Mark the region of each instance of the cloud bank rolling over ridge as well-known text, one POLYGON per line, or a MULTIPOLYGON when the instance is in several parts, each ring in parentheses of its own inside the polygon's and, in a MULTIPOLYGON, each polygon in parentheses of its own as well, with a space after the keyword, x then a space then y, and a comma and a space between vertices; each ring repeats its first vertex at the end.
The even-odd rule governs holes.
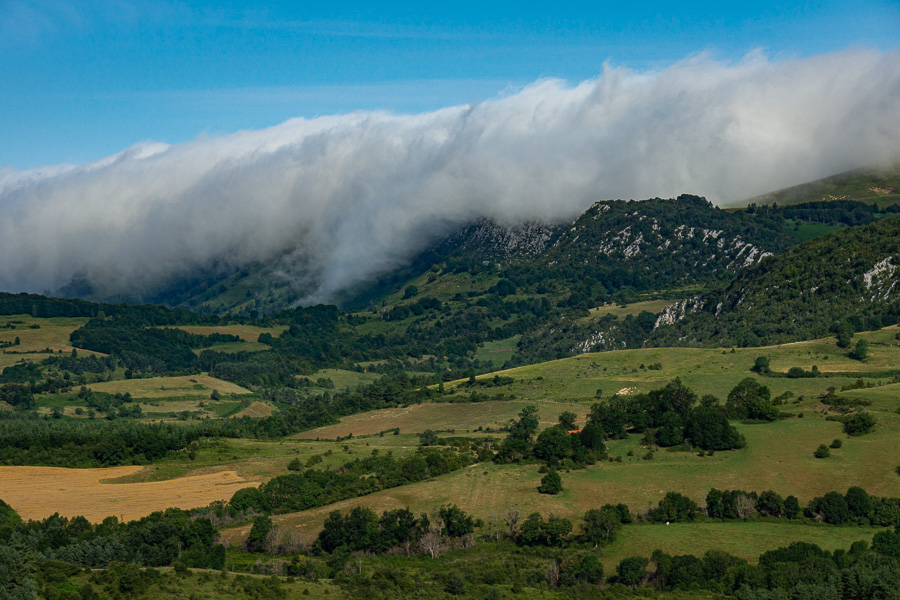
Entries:
POLYGON ((514 94, 477 104, 412 115, 370 112, 288 121, 278 126, 175 145, 144 143, 87 166, 62 165, 27 171, 0 170, 0 289, 10 291, 58 289, 79 272, 106 294, 140 293, 213 263, 239 267, 287 255, 287 271, 314 290, 309 300, 324 300, 403 263, 439 235, 481 216, 504 224, 572 219, 596 200, 699 194, 721 204, 864 165, 892 164, 900 160, 900 52, 852 51, 777 62, 755 53, 736 64, 717 62, 704 56, 687 59, 658 72, 642 73, 607 66, 598 78, 573 86, 554 80, 539 81, 514 94))

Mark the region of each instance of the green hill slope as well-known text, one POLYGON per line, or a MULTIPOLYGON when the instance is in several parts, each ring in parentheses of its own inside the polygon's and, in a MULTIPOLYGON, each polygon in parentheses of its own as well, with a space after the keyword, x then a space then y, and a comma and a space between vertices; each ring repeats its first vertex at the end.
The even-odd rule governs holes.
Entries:
POLYGON ((890 168, 866 168, 856 169, 758 196, 741 203, 742 207, 749 203, 789 205, 807 202, 845 200, 864 201, 868 203, 877 203, 882 206, 900 203, 900 164, 890 168))

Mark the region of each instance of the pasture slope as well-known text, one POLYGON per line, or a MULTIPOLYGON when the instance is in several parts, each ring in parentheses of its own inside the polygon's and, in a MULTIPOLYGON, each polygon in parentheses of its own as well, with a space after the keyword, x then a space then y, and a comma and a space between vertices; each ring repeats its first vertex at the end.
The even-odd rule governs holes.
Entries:
MULTIPOLYGON (((539 406, 542 426, 549 424, 564 410, 576 412, 581 423, 599 388, 604 399, 617 392, 632 394, 657 388, 677 377, 699 394, 711 393, 723 400, 731 388, 744 377, 754 377, 771 388, 773 397, 791 392, 781 409, 796 415, 770 424, 736 424, 747 440, 746 448, 701 457, 692 452, 656 451, 648 461, 639 434, 608 443, 609 455, 622 461, 604 461, 586 469, 563 472, 564 491, 556 497, 535 493, 541 477, 537 465, 520 466, 481 464, 437 478, 316 509, 275 517, 278 524, 313 536, 329 512, 363 505, 379 511, 409 506, 414 512, 427 512, 444 503, 454 503, 488 522, 509 510, 558 514, 576 521, 589 508, 622 501, 639 513, 657 502, 669 491, 678 491, 702 503, 710 487, 763 491, 771 489, 783 495, 796 495, 804 503, 827 492, 857 485, 878 496, 900 496, 896 444, 900 430, 900 383, 893 383, 900 360, 897 326, 881 330, 857 335, 869 342, 870 356, 864 363, 851 359, 829 339, 760 348, 736 349, 647 349, 591 354, 503 371, 499 375, 514 378, 511 384, 481 390, 515 394, 514 401, 468 403, 435 403, 382 410, 347 417, 339 424, 299 434, 297 438, 345 438, 338 443, 362 452, 389 439, 410 437, 379 433, 398 426, 403 434, 432 430, 454 430, 454 435, 495 435, 474 429, 496 427, 530 402, 539 406), (826 418, 833 413, 819 400, 828 389, 860 385, 867 387, 836 392, 839 397, 866 400, 879 423, 874 432, 861 438, 843 435, 840 423, 826 418), (758 355, 770 357, 772 371, 784 373, 792 366, 810 370, 815 364, 823 376, 812 378, 762 377, 749 371, 758 355), (840 438, 844 444, 825 460, 812 457, 817 446, 840 438)), ((870 538, 874 531, 857 528, 786 528, 779 524, 747 523, 707 527, 697 534, 703 549, 718 548, 749 557, 789 540, 807 540, 828 547, 846 546, 857 539, 870 538)), ((666 541, 669 531, 644 526, 628 528, 622 543, 680 551, 691 542, 689 530, 666 541)), ((448 400, 462 400, 470 388, 462 381, 447 385, 448 400)), ((236 541, 247 535, 247 527, 226 531, 226 536, 236 541)), ((623 552, 621 544, 608 549, 611 557, 623 552)))
MULTIPOLYGON (((472 391, 465 381, 448 383, 442 401, 375 411, 344 418, 340 424, 309 431, 284 441, 216 440, 199 446, 194 459, 177 455, 145 469, 82 471, 81 487, 57 473, 31 468, 32 474, 12 476, 16 468, 3 472, 5 499, 25 516, 41 516, 64 507, 67 514, 140 516, 169 506, 197 506, 228 497, 236 490, 286 472, 286 464, 294 458, 324 457, 320 466, 338 468, 344 461, 366 456, 377 450, 401 456, 416 452, 419 432, 430 429, 466 436, 502 437, 500 429, 528 403, 539 407, 541 426, 551 425, 562 411, 573 411, 581 424, 598 395, 605 400, 618 392, 627 394, 655 389, 677 377, 699 394, 711 393, 722 399, 744 377, 757 377, 777 396, 791 392, 781 409, 796 415, 770 424, 737 424, 748 445, 742 449, 701 457, 694 453, 658 451, 647 461, 638 434, 608 444, 609 455, 622 461, 603 461, 585 469, 562 472, 564 491, 556 497, 538 494, 538 465, 499 465, 483 463, 446 475, 308 511, 275 516, 276 523, 312 539, 329 512, 364 505, 378 511, 409 506, 415 513, 430 512, 442 504, 454 503, 488 523, 511 510, 557 514, 577 522, 586 510, 610 502, 623 502, 639 513, 657 502, 667 491, 678 491, 702 503, 710 487, 776 492, 797 495, 802 503, 831 490, 843 491, 858 484, 874 495, 900 496, 896 442, 900 433, 900 384, 892 383, 900 357, 896 326, 857 335, 869 342, 869 357, 864 363, 851 359, 829 339, 762 348, 734 349, 643 349, 591 354, 508 370, 498 374, 513 380, 496 387, 478 387, 479 393, 513 395, 515 400, 463 402, 472 391), (831 413, 819 400, 828 389, 860 385, 864 387, 838 392, 838 397, 864 399, 879 422, 873 434, 851 438, 842 433, 840 423, 825 419, 831 413), (792 367, 819 368, 820 378, 761 377, 749 371, 757 356, 768 356, 773 371, 783 373, 792 367), (812 456, 816 446, 841 438, 844 444, 823 461, 812 456), (118 483, 100 482, 117 477, 118 483)), ((748 557, 791 540, 807 540, 829 547, 845 547, 854 540, 870 538, 874 529, 790 526, 761 522, 666 528, 648 525, 626 527, 621 540, 604 552, 605 563, 634 548, 657 548, 678 552, 689 546, 696 553, 716 547, 748 557)), ((223 535, 234 543, 244 539, 250 527, 246 525, 226 530, 223 535)), ((119 380, 112 385, 135 385, 119 380)))

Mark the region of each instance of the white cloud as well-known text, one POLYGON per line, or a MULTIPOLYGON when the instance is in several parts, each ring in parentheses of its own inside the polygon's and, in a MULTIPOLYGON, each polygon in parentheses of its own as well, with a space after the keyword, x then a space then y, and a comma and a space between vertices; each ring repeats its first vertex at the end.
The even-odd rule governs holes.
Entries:
POLYGON ((0 170, 0 290, 58 289, 78 271, 109 293, 140 291, 215 262, 238 266, 269 260, 289 252, 317 286, 316 298, 324 298, 393 267, 451 227, 482 216, 506 223, 573 218, 595 200, 700 193, 721 204, 855 167, 900 160, 900 56, 899 52, 848 51, 799 60, 771 61, 756 52, 737 64, 720 63, 701 55, 649 74, 607 66, 600 77, 574 86, 555 80, 539 81, 517 93, 483 103, 414 115, 364 112, 306 120, 296 119, 262 131, 247 131, 175 145, 145 143, 98 162, 80 166, 64 165, 27 171, 0 170))

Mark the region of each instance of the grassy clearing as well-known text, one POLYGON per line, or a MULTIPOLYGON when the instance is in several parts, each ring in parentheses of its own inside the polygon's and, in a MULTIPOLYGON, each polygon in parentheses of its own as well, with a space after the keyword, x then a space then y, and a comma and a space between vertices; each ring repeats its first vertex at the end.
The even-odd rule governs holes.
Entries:
POLYGON ((213 390, 218 390, 221 395, 232 396, 251 394, 249 390, 235 384, 206 375, 188 375, 190 376, 161 377, 112 381, 90 384, 86 387, 94 391, 109 393, 129 393, 136 398, 159 398, 189 396, 208 398, 213 390))
POLYGON ((215 333, 233 335, 237 336, 247 342, 257 342, 260 334, 264 333, 268 333, 275 337, 280 336, 288 327, 281 325, 266 328, 249 325, 234 324, 232 325, 206 326, 180 326, 178 328, 193 334, 207 336, 215 333))
MULTIPOLYGON (((143 419, 156 420, 179 420, 181 413, 200 413, 214 418, 231 416, 240 411, 243 403, 249 402, 246 396, 242 396, 242 402, 234 401, 213 401, 205 396, 180 396, 138 399, 135 403, 140 406, 143 419)), ((38 414, 50 414, 54 408, 61 408, 65 416, 76 418, 89 418, 89 412, 96 412, 73 394, 45 394, 34 397, 38 414), (79 408, 83 410, 80 415, 75 412, 79 408)), ((96 418, 102 418, 102 413, 96 418)))
POLYGON ((643 311, 647 311, 655 314, 660 312, 667 306, 673 303, 671 300, 652 300, 623 305, 618 305, 614 303, 591 309, 590 312, 591 317, 601 317, 610 314, 622 318, 628 315, 636 316, 643 311))
POLYGON ((515 353, 517 344, 521 336, 517 335, 503 340, 499 340, 482 344, 476 351, 476 358, 485 362, 489 362, 496 367, 504 364, 515 353))
POLYGON ((813 238, 820 237, 832 232, 846 228, 843 226, 836 226, 819 223, 805 222, 807 221, 796 222, 788 218, 784 224, 784 231, 785 233, 801 242, 813 238))
POLYGON ((69 337, 72 332, 85 324, 88 318, 68 318, 64 317, 44 318, 38 318, 27 315, 12 315, 10 316, 0 316, 0 342, 13 341, 16 337, 20 337, 20 345, 9 349, 14 352, 31 352, 49 348, 55 351, 71 351, 72 347, 69 341, 69 337))
MULTIPOLYGON (((370 435, 398 427, 404 433, 418 433, 427 429, 438 430, 454 429, 458 433, 475 430, 480 427, 496 429, 507 424, 529 403, 517 401, 474 403, 430 403, 368 412, 343 418, 340 424, 322 427, 298 434, 294 437, 306 439, 332 439, 338 437, 370 435)), ((584 419, 588 409, 586 405, 568 405, 542 403, 538 405, 541 426, 545 427, 556 423, 559 414, 567 410, 577 413, 580 419, 584 419)))
POLYGON ((849 390, 837 393, 841 397, 862 399, 872 402, 871 409, 894 413, 900 409, 900 384, 891 384, 877 387, 849 390))
MULTIPOLYGON (((0 370, 23 360, 37 362, 49 357, 50 353, 40 351, 47 349, 53 352, 71 352, 73 348, 69 340, 70 334, 87 322, 88 318, 38 318, 27 315, 0 315, 0 342, 12 342, 18 337, 21 344, 0 350, 0 370)), ((93 354, 97 353, 79 349, 81 353, 93 354)))
POLYGON ((381 375, 377 373, 365 372, 361 373, 359 372, 341 369, 322 369, 307 377, 314 382, 321 378, 329 379, 334 383, 335 389, 340 390, 354 389, 359 386, 369 384, 380 379, 381 375))
POLYGON ((623 559, 629 556, 650 556, 654 550, 659 549, 670 554, 690 554, 699 555, 708 550, 721 550, 755 563, 760 554, 796 541, 814 543, 827 550, 848 549, 853 542, 863 540, 870 542, 873 535, 881 529, 869 527, 842 527, 780 522, 737 522, 675 523, 668 526, 664 524, 643 524, 624 527, 618 539, 602 551, 601 556, 606 572, 614 572, 615 566, 623 559))
POLYGON ((257 342, 232 342, 213 345, 207 348, 194 349, 195 354, 199 354, 206 350, 225 353, 250 352, 260 352, 270 349, 270 346, 257 342))
MULTIPOLYGON (((468 273, 444 273, 439 277, 432 279, 430 273, 423 274, 410 282, 420 290, 417 297, 430 296, 445 302, 450 300, 458 293, 466 294, 473 291, 484 292, 496 284, 499 279, 496 275, 485 272, 475 275, 468 273)), ((394 305, 401 302, 405 288, 403 288, 386 298, 388 305, 394 305)), ((409 301, 414 302, 416 297, 409 301)))
POLYGON ((274 410, 270 405, 263 402, 255 401, 246 408, 235 414, 235 418, 240 418, 245 416, 255 418, 272 416, 274 410))

